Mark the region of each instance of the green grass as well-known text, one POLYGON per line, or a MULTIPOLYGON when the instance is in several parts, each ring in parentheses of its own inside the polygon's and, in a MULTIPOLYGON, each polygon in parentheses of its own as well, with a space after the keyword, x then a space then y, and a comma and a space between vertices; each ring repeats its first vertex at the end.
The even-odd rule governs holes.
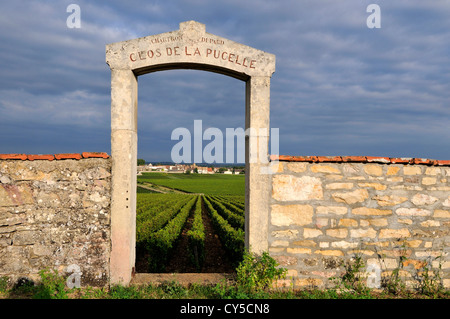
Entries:
POLYGON ((125 287, 121 285, 114 285, 109 288, 99 288, 87 287, 70 289, 65 286, 66 278, 55 270, 45 269, 40 272, 41 282, 37 284, 29 280, 21 281, 8 288, 9 279, 3 276, 0 281, 0 299, 450 299, 450 291, 441 288, 438 293, 426 294, 419 290, 404 292, 400 294, 391 294, 388 290, 376 291, 369 288, 359 289, 350 289, 347 285, 344 290, 341 282, 354 283, 353 279, 349 282, 348 278, 349 269, 343 276, 338 278, 342 281, 333 288, 318 290, 320 289, 296 290, 291 287, 279 288, 272 288, 275 280, 285 277, 286 269, 278 267, 278 263, 266 252, 259 256, 246 252, 244 260, 239 263, 235 280, 223 281, 214 285, 207 285, 193 284, 184 286, 175 281, 158 284, 132 285, 125 287))
POLYGON ((66 287, 64 291, 54 284, 65 280, 65 278, 57 279, 52 277, 51 281, 45 281, 40 284, 30 284, 19 288, 15 287, 0 291, 0 299, 115 299, 298 299, 376 299, 450 299, 450 291, 443 291, 433 297, 416 292, 412 292, 399 295, 369 290, 363 293, 353 292, 341 292, 335 288, 327 289, 313 289, 295 290, 290 288, 269 290, 256 290, 252 291, 244 290, 237 283, 225 282, 214 285, 207 285, 193 284, 184 286, 175 281, 158 284, 131 285, 126 287, 119 285, 115 285, 108 288, 83 287, 70 289, 66 287))
POLYGON ((245 196, 245 175, 210 174, 182 174, 160 173, 144 173, 137 177, 139 182, 149 182, 158 185, 180 190, 191 193, 202 193, 208 195, 234 195, 245 196))

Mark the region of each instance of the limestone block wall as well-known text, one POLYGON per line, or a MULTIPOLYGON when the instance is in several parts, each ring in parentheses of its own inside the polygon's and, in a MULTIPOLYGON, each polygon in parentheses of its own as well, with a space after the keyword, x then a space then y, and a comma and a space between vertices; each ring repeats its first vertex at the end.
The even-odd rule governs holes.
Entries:
POLYGON ((332 287, 330 278, 342 275, 344 271, 344 264, 356 256, 361 256, 366 264, 367 284, 372 287, 379 287, 383 279, 398 268, 402 279, 409 287, 419 283, 424 266, 430 267, 430 271, 439 269, 444 286, 450 289, 450 233, 450 161, 361 157, 302 157, 278 156, 279 164, 274 167, 270 204, 269 237, 269 252, 282 266, 288 268, 288 278, 285 283, 292 284, 297 288, 312 287, 332 287))
POLYGON ((36 155, 6 154, 0 155, 0 277, 8 276, 13 282, 22 277, 39 281, 39 271, 43 269, 57 270, 61 274, 80 274, 81 285, 102 286, 107 285, 109 278, 111 174, 111 163, 108 155, 103 153, 84 153, 78 154, 36 155))
MULTIPOLYGON (((269 200, 268 241, 269 252, 284 267, 288 268, 288 278, 284 283, 299 288, 315 287, 324 288, 334 285, 330 278, 340 276, 345 271, 344 263, 359 255, 367 265, 368 286, 379 287, 382 279, 398 269, 403 280, 410 286, 417 285, 422 271, 427 267, 432 271, 438 270, 445 288, 450 288, 449 228, 450 224, 450 161, 361 157, 300 157, 278 156, 279 163, 273 167, 273 173, 268 180, 271 193, 269 200)), ((0 154, 0 277, 7 276, 13 281, 23 277, 39 281, 39 271, 46 268, 64 273, 80 271, 81 286, 107 286, 110 280, 111 231, 111 159, 104 153, 45 155, 0 154)))

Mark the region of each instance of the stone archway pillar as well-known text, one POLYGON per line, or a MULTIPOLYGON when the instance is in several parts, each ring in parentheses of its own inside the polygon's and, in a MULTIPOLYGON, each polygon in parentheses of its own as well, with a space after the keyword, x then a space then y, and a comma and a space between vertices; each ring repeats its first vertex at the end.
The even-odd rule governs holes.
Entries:
POLYGON ((131 70, 113 69, 111 73, 111 142, 112 174, 111 227, 111 239, 110 278, 111 282, 127 284, 131 280, 132 270, 135 264, 136 202, 137 143, 137 78, 131 70))
POLYGON ((267 169, 268 167, 268 148, 270 120, 270 76, 252 76, 246 83, 246 129, 248 133, 246 137, 246 199, 245 203, 246 223, 245 241, 246 247, 251 249, 254 253, 260 253, 268 250, 268 230, 270 187, 270 181, 267 169))
POLYGON ((268 146, 270 107, 270 79, 275 69, 275 55, 267 53, 206 32, 205 25, 194 21, 180 22, 180 30, 106 45, 106 61, 111 70, 111 146, 112 168, 111 232, 110 283, 129 284, 135 264, 136 218, 137 132, 137 76, 153 72, 174 69, 194 69, 220 73, 246 82, 246 108, 245 125, 250 133, 246 138, 246 246, 256 253, 268 250, 268 230, 270 183, 268 167, 268 146))

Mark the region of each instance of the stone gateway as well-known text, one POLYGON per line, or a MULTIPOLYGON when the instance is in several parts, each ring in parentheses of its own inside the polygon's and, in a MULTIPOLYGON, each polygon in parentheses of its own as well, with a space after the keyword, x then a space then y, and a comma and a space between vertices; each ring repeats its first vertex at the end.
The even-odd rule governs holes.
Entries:
MULTIPOLYGON (((137 76, 153 72, 174 69, 194 69, 220 73, 246 82, 246 129, 251 128, 258 132, 268 131, 270 112, 270 79, 275 70, 275 56, 270 54, 206 32, 205 25, 194 21, 180 22, 180 30, 106 45, 106 61, 111 70, 111 138, 112 175, 111 230, 112 247, 111 252, 111 283, 130 283, 135 261, 136 195, 137 131, 137 109, 138 91, 137 76)), ((246 245, 256 252, 268 251, 268 224, 270 181, 267 173, 267 161, 250 162, 246 156, 246 228, 246 245)), ((252 149, 260 149, 261 158, 268 159, 268 136, 261 133, 246 139, 246 155, 252 149)))

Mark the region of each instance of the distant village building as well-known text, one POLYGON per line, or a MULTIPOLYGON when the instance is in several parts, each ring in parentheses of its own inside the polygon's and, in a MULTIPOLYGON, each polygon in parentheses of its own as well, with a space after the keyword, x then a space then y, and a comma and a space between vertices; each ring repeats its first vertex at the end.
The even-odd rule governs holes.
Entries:
POLYGON ((163 165, 152 165, 151 163, 146 165, 137 165, 137 174, 140 175, 144 172, 156 172, 179 173, 190 173, 209 174, 213 174, 217 172, 219 168, 212 167, 208 167, 198 166, 194 163, 195 164, 185 164, 163 165))
POLYGON ((210 167, 197 167, 197 170, 199 174, 214 174, 216 172, 214 168, 210 167))
POLYGON ((142 173, 143 172, 147 172, 151 171, 153 167, 151 163, 147 165, 139 165, 137 166, 137 170, 138 174, 142 173))
POLYGON ((187 169, 185 165, 176 164, 178 165, 173 166, 169 166, 168 171, 166 172, 171 173, 184 173, 188 170, 187 169))

